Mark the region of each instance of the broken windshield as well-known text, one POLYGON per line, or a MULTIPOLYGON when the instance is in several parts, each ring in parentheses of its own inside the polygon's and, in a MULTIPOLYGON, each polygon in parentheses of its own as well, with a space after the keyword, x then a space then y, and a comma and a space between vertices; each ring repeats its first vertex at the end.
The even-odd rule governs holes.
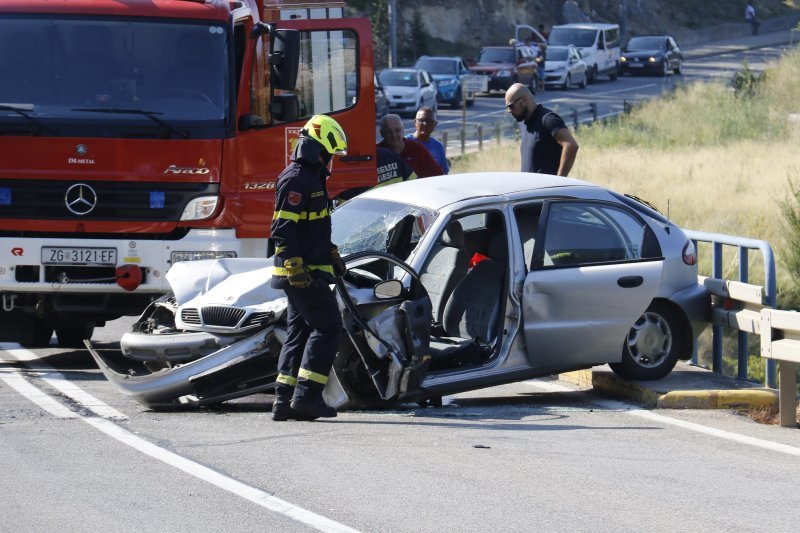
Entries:
POLYGON ((424 234, 435 220, 437 213, 432 210, 397 202, 373 199, 355 198, 334 211, 332 218, 332 240, 343 256, 358 252, 370 250, 390 253, 405 261, 410 257, 424 234))

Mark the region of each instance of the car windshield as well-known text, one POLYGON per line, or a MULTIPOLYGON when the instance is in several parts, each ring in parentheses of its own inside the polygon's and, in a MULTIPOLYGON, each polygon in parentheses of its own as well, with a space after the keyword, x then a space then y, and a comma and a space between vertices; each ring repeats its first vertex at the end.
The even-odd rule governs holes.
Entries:
POLYGON ((449 59, 442 59, 424 58, 417 61, 416 67, 423 70, 426 70, 433 74, 457 74, 457 62, 449 59))
POLYGON ((547 49, 546 61, 567 61, 568 55, 568 48, 554 48, 552 47, 547 49))
POLYGON ((659 50, 664 48, 665 44, 665 37, 634 37, 629 42, 626 49, 630 51, 643 50, 659 50))
POLYGON ((379 80, 382 86, 392 86, 415 87, 418 85, 416 71, 383 70, 379 75, 379 80))
POLYGON ((360 198, 356 197, 335 210, 332 215, 332 240, 343 256, 367 250, 391 253, 404 260, 408 258, 424 234, 436 219, 437 213, 432 210, 402 203, 382 200, 360 198))
POLYGON ((0 111, 0 131, 38 123, 46 132, 63 135, 125 136, 124 131, 173 128, 192 137, 221 137, 227 115, 228 97, 228 34, 224 23, 182 23, 171 20, 104 19, 21 17, 0 18, 0 71, 9 74, 0 76, 0 103, 6 107, 0 111), (11 109, 24 109, 26 117, 11 109))
POLYGON ((481 63, 515 63, 515 51, 511 48, 486 48, 481 51, 478 62, 481 63))
POLYGON ((560 28, 553 28, 548 40, 549 45, 567 45, 571 44, 578 47, 590 47, 594 45, 597 31, 592 29, 560 28))

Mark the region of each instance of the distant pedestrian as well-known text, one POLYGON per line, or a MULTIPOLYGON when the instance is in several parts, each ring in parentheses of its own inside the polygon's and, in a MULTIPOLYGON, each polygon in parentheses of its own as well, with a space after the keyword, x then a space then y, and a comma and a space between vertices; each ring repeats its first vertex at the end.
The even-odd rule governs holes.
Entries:
POLYGON ((436 119, 436 111, 429 107, 422 107, 417 112, 415 120, 415 132, 411 134, 406 135, 406 138, 415 140, 423 145, 442 169, 444 174, 449 174, 449 166, 444 145, 439 141, 431 136, 438 122, 436 119))
POLYGON ((760 20, 757 18, 756 13, 753 2, 748 2, 744 14, 744 18, 751 26, 752 35, 757 35, 761 24, 760 20))
POLYGON ((521 171, 567 176, 573 166, 579 146, 567 127, 563 119, 556 113, 540 104, 536 103, 529 89, 520 83, 514 83, 505 94, 506 109, 516 120, 524 125, 521 129, 521 171))
POLYGON ((535 58, 537 66, 537 78, 538 76, 537 90, 544 91, 545 89, 546 65, 546 43, 539 43, 538 48, 538 52, 535 58))
POLYGON ((416 175, 412 168, 404 161, 400 155, 389 149, 378 146, 376 148, 377 170, 378 174, 376 187, 378 187, 416 179, 416 175))
POLYGON ((396 114, 387 114, 380 119, 379 128, 383 139, 377 146, 389 149, 400 155, 403 160, 410 166, 419 178, 442 175, 443 170, 423 145, 415 140, 404 138, 404 129, 401 117, 396 114))
POLYGON ((550 39, 549 38, 549 32, 545 30, 545 28, 544 24, 540 23, 538 26, 538 31, 541 36, 546 40, 550 39))

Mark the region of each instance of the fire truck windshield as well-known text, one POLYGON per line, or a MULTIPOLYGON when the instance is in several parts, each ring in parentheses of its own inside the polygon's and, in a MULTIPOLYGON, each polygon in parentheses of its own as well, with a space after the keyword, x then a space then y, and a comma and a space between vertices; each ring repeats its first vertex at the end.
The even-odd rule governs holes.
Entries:
POLYGON ((142 136, 181 132, 180 138, 217 138, 223 135, 229 104, 229 56, 228 31, 223 25, 215 23, 188 23, 171 20, 46 18, 37 16, 15 17, 0 18, 0 89, 0 133, 13 133, 14 129, 40 135, 86 135, 104 137, 142 136), (110 112, 97 112, 107 107, 110 112))

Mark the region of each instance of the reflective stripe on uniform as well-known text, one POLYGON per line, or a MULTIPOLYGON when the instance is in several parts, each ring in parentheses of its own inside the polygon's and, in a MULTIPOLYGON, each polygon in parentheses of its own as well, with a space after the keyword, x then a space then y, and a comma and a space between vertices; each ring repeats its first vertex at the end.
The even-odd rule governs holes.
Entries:
POLYGON ((328 380, 328 376, 324 375, 302 368, 300 368, 299 373, 299 377, 305 379, 318 383, 322 384, 326 384, 328 380))
POLYGON ((293 387, 297 385, 297 378, 287 375, 279 373, 276 379, 276 382, 279 383, 291 386, 293 387))
POLYGON ((273 213, 273 220, 277 219, 281 219, 288 220, 293 222, 297 222, 301 218, 300 214, 289 211, 283 210, 278 210, 273 213))
POLYGON ((276 254, 283 252, 285 249, 286 251, 286 246, 276 246, 275 251, 276 254))
MULTIPOLYGON (((317 270, 329 273, 333 275, 334 271, 332 265, 303 265, 310 271, 317 270)), ((288 269, 284 267, 279 267, 275 266, 273 270, 272 274, 278 276, 288 276, 289 274, 288 269)))
POLYGON ((299 214, 299 220, 307 220, 311 221, 328 217, 329 213, 327 208, 317 212, 310 212, 304 211, 299 214))

